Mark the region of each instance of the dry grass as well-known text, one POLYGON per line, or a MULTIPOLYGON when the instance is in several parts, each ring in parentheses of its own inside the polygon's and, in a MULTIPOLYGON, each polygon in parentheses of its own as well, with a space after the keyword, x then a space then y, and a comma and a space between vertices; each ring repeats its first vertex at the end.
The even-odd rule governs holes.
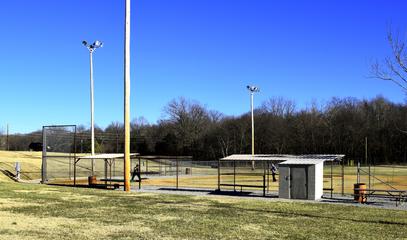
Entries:
POLYGON ((407 211, 402 211, 297 202, 288 202, 249 200, 225 197, 207 197, 164 195, 148 193, 129 193, 90 189, 81 189, 17 183, 1 183, 0 188, 0 239, 348 239, 352 238, 365 239, 403 239, 407 233, 407 211))

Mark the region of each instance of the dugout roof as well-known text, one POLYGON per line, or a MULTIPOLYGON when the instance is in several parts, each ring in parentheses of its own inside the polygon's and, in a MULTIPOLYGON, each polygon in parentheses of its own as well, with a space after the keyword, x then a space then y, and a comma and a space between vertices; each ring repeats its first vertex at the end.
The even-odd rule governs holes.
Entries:
MULTIPOLYGON (((120 154, 116 153, 112 154, 108 153, 110 154, 100 154, 92 155, 82 156, 77 158, 78 160, 83 159, 113 159, 124 158, 124 154, 120 154)), ((132 153, 131 152, 130 157, 133 157, 139 155, 138 153, 132 153)))
POLYGON ((345 155, 337 154, 316 154, 296 155, 292 155, 270 154, 257 154, 253 155, 249 154, 234 154, 219 160, 226 161, 271 161, 280 162, 280 164, 315 164, 326 161, 331 161, 329 162, 337 161, 341 161, 345 155))

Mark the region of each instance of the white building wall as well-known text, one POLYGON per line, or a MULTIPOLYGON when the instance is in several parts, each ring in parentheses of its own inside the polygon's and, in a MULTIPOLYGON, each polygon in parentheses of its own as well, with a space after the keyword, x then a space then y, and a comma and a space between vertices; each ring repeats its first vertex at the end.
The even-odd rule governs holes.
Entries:
POLYGON ((314 189, 315 194, 313 199, 316 200, 321 199, 323 194, 323 162, 322 162, 315 165, 314 164, 315 168, 315 191, 314 189))

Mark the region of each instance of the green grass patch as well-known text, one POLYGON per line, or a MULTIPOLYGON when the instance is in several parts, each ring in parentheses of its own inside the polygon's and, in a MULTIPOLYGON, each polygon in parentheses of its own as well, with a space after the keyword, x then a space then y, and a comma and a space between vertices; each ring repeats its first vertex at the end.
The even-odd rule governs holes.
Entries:
POLYGON ((0 183, 0 239, 168 239, 334 239, 346 239, 356 237, 360 239, 401 239, 407 237, 407 211, 378 209, 372 208, 297 202, 283 202, 241 199, 228 197, 205 197, 124 192, 27 184, 11 183, 0 183))

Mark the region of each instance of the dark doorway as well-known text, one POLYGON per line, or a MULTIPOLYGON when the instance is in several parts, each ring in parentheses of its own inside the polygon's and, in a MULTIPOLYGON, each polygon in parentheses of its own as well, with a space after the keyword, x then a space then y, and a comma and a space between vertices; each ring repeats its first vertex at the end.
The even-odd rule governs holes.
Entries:
POLYGON ((293 199, 307 199, 307 178, 308 180, 307 174, 308 166, 291 166, 290 169, 290 198, 293 199))

